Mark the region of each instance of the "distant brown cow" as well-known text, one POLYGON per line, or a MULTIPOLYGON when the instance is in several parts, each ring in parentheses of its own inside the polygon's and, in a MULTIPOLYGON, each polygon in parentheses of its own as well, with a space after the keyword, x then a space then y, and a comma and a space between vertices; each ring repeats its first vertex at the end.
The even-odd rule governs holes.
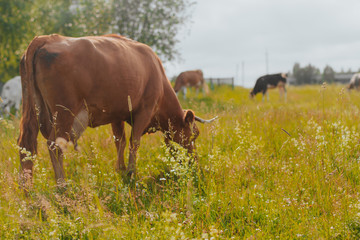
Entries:
POLYGON ((94 127, 106 124, 111 124, 118 152, 117 169, 126 172, 130 175, 136 171, 136 155, 140 142, 140 137, 146 133, 151 133, 159 130, 164 132, 166 144, 171 140, 178 143, 192 153, 195 147, 194 142, 199 133, 195 120, 205 122, 200 118, 196 117, 192 110, 183 110, 166 76, 161 62, 154 52, 147 45, 116 35, 73 38, 58 35, 36 36, 29 45, 21 62, 20 68, 23 91, 23 113, 20 125, 20 132, 18 143, 21 148, 20 153, 21 168, 26 180, 31 179, 33 163, 28 157, 24 149, 34 155, 37 150, 37 137, 39 129, 47 142, 57 182, 62 182, 65 177, 63 166, 63 155, 60 143, 70 141, 75 143, 87 126, 94 127), (126 145, 124 127, 124 121, 133 126, 129 146, 129 162, 127 170, 124 161, 124 149, 126 145))
POLYGON ((193 70, 191 71, 187 71, 180 73, 175 82, 175 84, 174 89, 177 94, 180 90, 182 90, 184 100, 186 97, 187 87, 194 87, 196 88, 196 92, 198 95, 199 88, 202 87, 203 91, 207 94, 209 91, 208 87, 203 77, 203 72, 200 70, 193 70))

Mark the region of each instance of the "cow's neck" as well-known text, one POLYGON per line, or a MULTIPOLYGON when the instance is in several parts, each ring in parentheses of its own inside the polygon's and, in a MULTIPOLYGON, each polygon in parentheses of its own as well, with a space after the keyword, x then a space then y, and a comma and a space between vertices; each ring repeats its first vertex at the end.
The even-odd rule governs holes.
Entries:
POLYGON ((164 133, 168 133, 174 130, 174 126, 176 126, 176 129, 183 124, 184 112, 176 95, 170 84, 166 84, 164 88, 164 95, 160 106, 158 112, 154 116, 151 121, 148 127, 144 133, 152 133, 157 131, 161 131, 164 133))
POLYGON ((174 126, 177 126, 182 125, 183 118, 184 116, 184 112, 176 95, 173 90, 170 85, 170 87, 165 87, 164 92, 164 98, 160 107, 159 112, 156 117, 156 121, 158 126, 158 130, 160 130, 163 132, 167 132, 172 130, 174 126))

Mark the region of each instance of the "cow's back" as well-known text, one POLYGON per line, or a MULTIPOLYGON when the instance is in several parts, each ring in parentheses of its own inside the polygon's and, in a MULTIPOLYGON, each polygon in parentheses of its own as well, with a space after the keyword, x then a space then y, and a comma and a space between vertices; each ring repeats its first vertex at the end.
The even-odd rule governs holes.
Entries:
POLYGON ((189 83, 191 86, 195 86, 198 85, 198 86, 202 85, 204 81, 203 76, 203 74, 201 70, 196 70, 194 71, 189 71, 188 74, 189 83))
POLYGON ((180 73, 175 82, 174 90, 176 91, 176 92, 180 90, 181 87, 186 86, 184 87, 197 86, 201 86, 204 82, 203 76, 203 72, 200 70, 190 70, 192 71, 187 71, 180 73))
POLYGON ((106 124, 114 120, 113 118, 124 118, 118 120, 126 120, 129 113, 128 99, 130 99, 133 110, 149 99, 162 97, 163 85, 166 81, 160 61, 148 46, 116 35, 97 37, 70 38, 53 34, 42 47, 37 50, 34 62, 36 69, 36 84, 52 113, 57 111, 57 107, 61 105, 77 114, 85 105, 89 114, 94 117, 91 124, 96 125, 106 124))
POLYGON ((280 73, 278 74, 273 74, 264 76, 264 77, 266 80, 268 85, 274 86, 278 86, 279 82, 286 83, 286 78, 282 76, 284 75, 280 73))

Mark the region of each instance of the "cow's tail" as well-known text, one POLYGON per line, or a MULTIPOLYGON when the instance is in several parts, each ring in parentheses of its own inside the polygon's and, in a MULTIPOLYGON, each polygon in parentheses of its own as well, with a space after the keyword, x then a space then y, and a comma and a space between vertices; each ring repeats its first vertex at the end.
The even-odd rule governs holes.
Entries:
POLYGON ((35 37, 29 45, 27 49, 20 62, 20 72, 22 88, 22 115, 20 123, 20 132, 18 140, 18 144, 20 148, 20 159, 22 171, 24 177, 28 176, 32 177, 33 158, 37 151, 37 136, 39 131, 39 127, 36 108, 35 103, 35 94, 36 96, 35 83, 34 60, 37 50, 43 46, 46 42, 46 39, 44 38, 35 37))
POLYGON ((182 88, 183 84, 183 74, 180 74, 176 79, 175 81, 174 90, 176 93, 182 88))

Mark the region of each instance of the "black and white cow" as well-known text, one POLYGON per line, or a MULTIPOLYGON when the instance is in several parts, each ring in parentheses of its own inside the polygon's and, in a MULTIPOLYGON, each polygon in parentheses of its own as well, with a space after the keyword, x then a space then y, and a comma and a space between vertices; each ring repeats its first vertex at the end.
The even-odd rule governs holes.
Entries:
POLYGON ((359 90, 360 84, 360 73, 355 73, 351 78, 348 86, 348 90, 354 89, 359 90))
POLYGON ((253 98, 256 94, 261 92, 263 94, 263 98, 262 98, 264 101, 264 97, 265 93, 267 96, 268 101, 269 99, 267 91, 269 89, 270 89, 278 87, 280 92, 280 97, 283 93, 284 94, 284 98, 286 101, 286 89, 285 87, 287 79, 287 74, 285 73, 277 73, 279 74, 274 74, 262 76, 258 78, 253 89, 250 93, 250 97, 253 98))

